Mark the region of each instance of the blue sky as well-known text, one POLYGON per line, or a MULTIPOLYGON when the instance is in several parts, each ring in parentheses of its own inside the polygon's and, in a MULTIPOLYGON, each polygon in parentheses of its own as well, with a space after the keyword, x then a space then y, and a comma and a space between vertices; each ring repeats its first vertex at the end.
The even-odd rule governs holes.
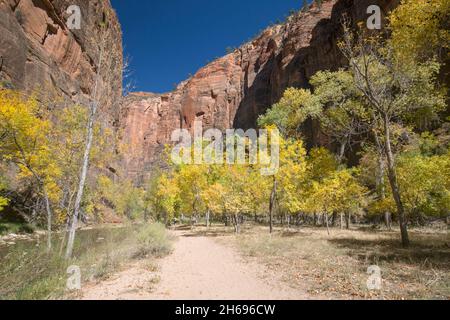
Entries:
POLYGON ((136 91, 164 92, 171 91, 175 84, 184 80, 208 62, 224 55, 227 47, 237 47, 273 22, 283 18, 292 9, 298 9, 302 6, 303 0, 123 0, 112 0, 113 6, 117 11, 123 30, 125 55, 130 57, 132 76, 136 91))

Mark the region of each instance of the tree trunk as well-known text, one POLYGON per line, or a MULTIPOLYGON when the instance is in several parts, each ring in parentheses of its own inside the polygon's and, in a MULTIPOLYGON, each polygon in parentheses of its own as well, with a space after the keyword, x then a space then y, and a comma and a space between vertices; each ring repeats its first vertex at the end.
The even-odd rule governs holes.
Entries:
POLYGON ((37 199, 32 211, 31 225, 32 224, 34 226, 36 225, 36 221, 37 213, 39 205, 39 197, 37 197, 37 199))
POLYGON ((344 158, 347 144, 347 140, 346 140, 342 142, 341 141, 340 148, 338 159, 339 163, 342 163, 344 158))
POLYGON ((340 215, 340 229, 343 230, 344 228, 344 215, 342 212, 340 215))
POLYGON ((337 222, 337 212, 333 212, 332 219, 332 226, 335 227, 337 222))
POLYGON ((67 216, 67 219, 65 229, 63 233, 63 238, 61 240, 59 252, 59 256, 62 256, 64 247, 68 232, 69 232, 70 224, 70 216, 67 216))
POLYGON ((104 47, 104 43, 102 43, 100 53, 99 61, 99 65, 97 71, 96 80, 91 104, 90 113, 88 121, 87 132, 87 137, 83 161, 78 190, 75 202, 74 211, 71 223, 68 241, 66 251, 66 259, 70 259, 73 252, 73 248, 76 232, 81 205, 89 167, 90 158, 90 154, 93 142, 94 129, 95 119, 97 112, 98 106, 97 97, 97 93, 100 75, 100 72, 102 65, 104 47))
POLYGON ((52 213, 50 207, 49 199, 46 191, 44 191, 45 203, 47 214, 47 251, 50 252, 52 248, 52 213))
POLYGON ((390 212, 386 211, 384 215, 384 218, 387 229, 390 231, 392 230, 392 221, 390 212))
POLYGON ((240 233, 240 225, 239 216, 236 214, 235 213, 233 217, 234 219, 235 229, 235 233, 238 234, 240 233))
MULTIPOLYGON (((379 150, 380 148, 380 153, 378 157, 378 168, 376 180, 378 196, 382 200, 386 199, 385 181, 384 177, 385 173, 385 164, 384 157, 381 150, 382 150, 382 146, 377 135, 375 136, 377 143, 379 150)), ((391 230, 391 217, 390 212, 386 211, 384 215, 384 220, 386 227, 390 232, 391 230)))
POLYGON ((329 223, 328 214, 326 213, 325 212, 324 217, 327 229, 328 236, 329 234, 330 236, 330 232, 329 223))
POLYGON ((396 204, 400 227, 402 242, 403 247, 408 247, 410 243, 407 226, 407 222, 404 208, 399 189, 396 172, 395 165, 395 161, 392 150, 391 143, 390 123, 388 118, 389 117, 385 116, 384 121, 384 127, 386 143, 386 153, 388 165, 388 174, 391 187, 394 199, 396 204))
POLYGON ((91 108, 91 112, 89 120, 88 131, 88 135, 87 142, 83 159, 82 174, 81 172, 79 187, 75 203, 75 207, 70 229, 68 242, 66 252, 66 259, 71 258, 73 250, 73 246, 80 212, 81 204, 82 200, 89 167, 90 153, 92 147, 93 137, 94 117, 97 109, 95 101, 91 108))
POLYGON ((206 214, 206 227, 209 228, 210 226, 210 211, 208 210, 206 214))
POLYGON ((351 221, 351 215, 350 211, 347 215, 346 224, 346 229, 348 230, 350 229, 351 221))
POLYGON ((274 215, 276 198, 277 186, 277 181, 275 177, 274 176, 274 180, 272 192, 270 198, 270 208, 269 218, 270 232, 272 235, 273 231, 273 219, 274 215))

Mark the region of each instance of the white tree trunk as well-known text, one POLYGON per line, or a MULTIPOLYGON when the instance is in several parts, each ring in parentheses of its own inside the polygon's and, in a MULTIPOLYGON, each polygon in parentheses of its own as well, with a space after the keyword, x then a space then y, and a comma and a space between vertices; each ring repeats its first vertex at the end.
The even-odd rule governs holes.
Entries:
POLYGON ((72 256, 78 220, 86 182, 89 166, 90 157, 90 153, 92 148, 94 131, 95 119, 98 107, 98 103, 96 100, 98 85, 102 64, 104 45, 104 40, 100 51, 99 65, 97 71, 96 80, 94 89, 93 98, 90 107, 90 113, 88 121, 87 132, 87 137, 81 173, 80 176, 80 180, 77 194, 74 207, 74 212, 71 223, 69 233, 65 258, 69 260, 72 256))
POLYGON ((45 203, 47 214, 47 251, 50 252, 52 248, 52 215, 48 196, 46 192, 43 193, 45 193, 44 198, 45 196, 45 203))

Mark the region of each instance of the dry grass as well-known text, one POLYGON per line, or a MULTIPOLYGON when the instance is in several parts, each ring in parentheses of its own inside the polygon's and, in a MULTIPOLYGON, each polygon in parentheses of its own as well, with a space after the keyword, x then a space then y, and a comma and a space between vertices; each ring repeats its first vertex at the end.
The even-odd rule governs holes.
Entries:
MULTIPOLYGON (((411 230, 412 247, 405 249, 401 247, 398 231, 386 232, 368 229, 348 230, 332 229, 330 237, 324 229, 316 228, 304 228, 287 230, 277 229, 273 235, 268 235, 268 228, 247 226, 241 235, 232 238, 232 243, 241 250, 245 256, 254 258, 264 263, 274 272, 281 274, 286 282, 293 286, 307 287, 313 297, 336 299, 450 299, 450 238, 447 230, 411 230), (369 291, 366 284, 368 279, 367 268, 372 265, 378 265, 382 271, 382 291, 369 291)), ((231 231, 222 227, 208 233, 226 234, 231 231)), ((226 242, 231 243, 228 237, 226 242)))
POLYGON ((172 240, 168 235, 164 226, 157 224, 148 225, 128 226, 120 228, 103 228, 91 230, 84 230, 78 233, 74 250, 74 258, 70 261, 64 260, 58 253, 58 240, 55 236, 54 251, 48 255, 45 248, 45 244, 21 243, 0 252, 0 300, 31 300, 73 298, 79 293, 70 293, 65 290, 65 286, 68 276, 66 272, 69 265, 78 265, 81 270, 83 283, 105 279, 115 272, 126 266, 126 264, 137 259, 147 259, 149 269, 157 268, 150 262, 155 258, 170 254, 172 240))

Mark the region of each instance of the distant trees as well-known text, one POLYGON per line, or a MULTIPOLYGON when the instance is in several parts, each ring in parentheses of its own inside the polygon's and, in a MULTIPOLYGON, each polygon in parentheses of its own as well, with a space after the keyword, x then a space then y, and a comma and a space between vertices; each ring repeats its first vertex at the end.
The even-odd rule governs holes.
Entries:
POLYGON ((329 214, 339 213, 343 216, 356 212, 365 205, 366 188, 359 184, 357 171, 339 168, 335 156, 323 148, 311 150, 309 157, 300 139, 280 139, 280 168, 274 176, 262 176, 258 165, 209 165, 205 164, 193 165, 172 165, 170 170, 159 177, 147 191, 147 199, 157 199, 159 204, 152 206, 153 216, 164 217, 168 214, 180 216, 195 217, 205 216, 208 224, 210 217, 232 222, 236 233, 240 233, 243 216, 253 217, 264 216, 269 217, 270 231, 276 214, 282 215, 281 219, 290 223, 290 217, 302 214, 322 214, 328 218, 329 214))

